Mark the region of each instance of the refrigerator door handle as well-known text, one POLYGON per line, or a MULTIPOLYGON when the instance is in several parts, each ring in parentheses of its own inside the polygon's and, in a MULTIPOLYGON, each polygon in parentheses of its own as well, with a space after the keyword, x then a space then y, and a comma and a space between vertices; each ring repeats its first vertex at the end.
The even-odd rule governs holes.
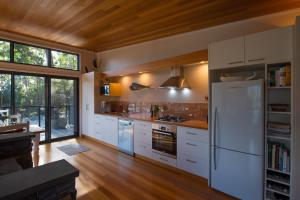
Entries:
POLYGON ((217 107, 215 108, 214 119, 214 138, 213 139, 214 143, 213 141, 214 149, 214 167, 215 171, 217 167, 216 164, 216 127, 217 113, 217 107))

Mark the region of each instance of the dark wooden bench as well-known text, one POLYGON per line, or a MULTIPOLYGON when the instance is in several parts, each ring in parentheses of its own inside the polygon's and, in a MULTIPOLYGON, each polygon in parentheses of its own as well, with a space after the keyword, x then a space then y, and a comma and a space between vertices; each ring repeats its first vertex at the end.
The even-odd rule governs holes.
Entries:
POLYGON ((25 132, 17 133, 19 132, 16 133, 0 134, 0 160, 7 159, 15 159, 20 166, 24 169, 31 168, 33 167, 32 157, 31 152, 32 154, 32 138, 36 135, 29 133, 25 132))
POLYGON ((79 170, 74 167, 65 160, 62 160, 54 162, 45 165, 33 168, 23 170, 11 173, 6 175, 0 176, 0 200, 56 200, 61 199, 67 196, 70 196, 70 199, 75 200, 77 192, 75 186, 75 180, 79 175, 79 170))

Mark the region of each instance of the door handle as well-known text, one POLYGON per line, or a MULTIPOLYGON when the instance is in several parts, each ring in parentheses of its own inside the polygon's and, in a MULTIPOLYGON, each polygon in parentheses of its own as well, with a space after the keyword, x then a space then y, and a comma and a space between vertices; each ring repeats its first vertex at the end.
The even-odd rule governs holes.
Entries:
POLYGON ((196 147, 198 145, 187 142, 186 144, 191 146, 196 147))
POLYGON ((193 160, 187 159, 186 159, 186 161, 191 163, 196 164, 198 162, 193 160))
POLYGON ((238 61, 234 62, 231 62, 227 64, 231 64, 230 65, 243 63, 243 61, 238 61))
POLYGON ((259 58, 255 59, 249 59, 248 62, 262 61, 266 59, 263 58, 259 58))
POLYGON ((216 164, 216 127, 217 113, 217 107, 216 106, 215 111, 214 115, 215 113, 214 118, 214 136, 213 140, 214 150, 214 167, 215 171, 217 167, 216 164))

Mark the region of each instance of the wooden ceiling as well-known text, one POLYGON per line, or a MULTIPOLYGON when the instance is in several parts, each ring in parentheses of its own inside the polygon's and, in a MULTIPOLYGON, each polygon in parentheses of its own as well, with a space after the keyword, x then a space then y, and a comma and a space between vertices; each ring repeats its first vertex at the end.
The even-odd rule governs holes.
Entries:
POLYGON ((0 0, 0 30, 26 35, 46 40, 91 50, 100 51, 111 49, 182 33, 213 26, 277 12, 296 8, 300 7, 300 0, 209 0, 0 0))

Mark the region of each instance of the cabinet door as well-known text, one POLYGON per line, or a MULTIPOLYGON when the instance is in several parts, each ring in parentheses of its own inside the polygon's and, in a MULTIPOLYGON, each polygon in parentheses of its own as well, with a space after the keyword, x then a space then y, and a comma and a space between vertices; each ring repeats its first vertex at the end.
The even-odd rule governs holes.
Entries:
POLYGON ((244 63, 244 37, 238 37, 240 38, 236 38, 218 42, 210 44, 209 49, 209 69, 215 69, 228 68, 238 66, 242 66, 244 63))
POLYGON ((116 146, 117 146, 118 142, 118 118, 116 117, 105 116, 104 119, 104 141, 109 144, 116 146))
POLYGON ((91 73, 83 74, 82 77, 82 105, 81 128, 81 133, 91 136, 94 134, 94 74, 92 71, 91 73))
POLYGON ((293 48, 292 41, 293 30, 292 27, 281 28, 275 29, 268 31, 252 34, 245 37, 245 60, 246 64, 270 63, 275 62, 286 62, 292 60, 292 52, 293 48))

